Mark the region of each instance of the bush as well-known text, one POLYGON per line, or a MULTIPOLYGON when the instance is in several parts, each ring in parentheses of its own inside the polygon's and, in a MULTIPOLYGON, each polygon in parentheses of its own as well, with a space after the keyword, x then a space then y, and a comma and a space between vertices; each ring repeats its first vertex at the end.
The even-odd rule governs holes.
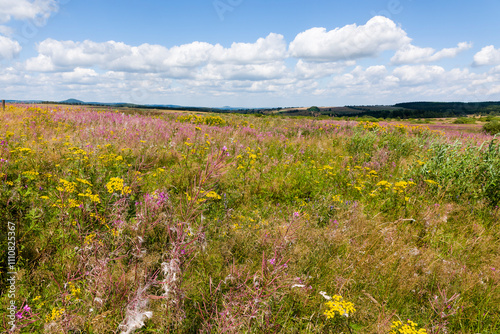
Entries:
POLYGON ((453 124, 475 124, 476 122, 477 121, 473 118, 465 117, 460 117, 453 121, 453 124))
POLYGON ((498 134, 500 133, 500 122, 496 120, 491 121, 483 125, 483 130, 488 133, 493 135, 498 134))

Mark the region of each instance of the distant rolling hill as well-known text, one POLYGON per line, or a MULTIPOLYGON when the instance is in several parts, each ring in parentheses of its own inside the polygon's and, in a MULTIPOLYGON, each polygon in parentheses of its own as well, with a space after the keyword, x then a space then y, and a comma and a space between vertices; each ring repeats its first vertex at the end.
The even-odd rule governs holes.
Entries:
POLYGON ((60 101, 60 103, 71 104, 85 104, 85 102, 83 101, 71 98, 63 101, 60 101))
POLYGON ((352 105, 341 107, 310 107, 264 108, 237 108, 226 106, 221 108, 184 106, 167 104, 147 104, 141 105, 129 103, 112 103, 86 102, 73 98, 58 102, 34 100, 7 100, 7 102, 14 103, 33 103, 86 105, 93 106, 103 106, 119 108, 148 109, 163 109, 185 111, 190 111, 224 113, 260 114, 267 115, 300 116, 315 116, 352 117, 397 118, 405 119, 412 118, 429 118, 458 117, 476 114, 500 114, 500 101, 472 102, 411 102, 399 103, 392 105, 368 105, 358 106, 352 105))

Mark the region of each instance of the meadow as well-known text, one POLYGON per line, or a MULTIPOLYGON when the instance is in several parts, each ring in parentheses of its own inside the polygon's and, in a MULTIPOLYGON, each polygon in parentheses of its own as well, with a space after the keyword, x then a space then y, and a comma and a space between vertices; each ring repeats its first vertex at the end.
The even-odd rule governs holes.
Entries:
POLYGON ((0 242, 2 331, 16 333, 429 333, 500 333, 500 145, 495 137, 479 132, 461 131, 446 126, 385 122, 365 122, 228 114, 201 114, 122 111, 64 106, 9 105, 0 115, 0 221, 2 225, 0 242), (9 297, 8 232, 15 225, 16 275, 15 298, 9 297), (15 301, 15 320, 10 319, 7 306, 15 301))

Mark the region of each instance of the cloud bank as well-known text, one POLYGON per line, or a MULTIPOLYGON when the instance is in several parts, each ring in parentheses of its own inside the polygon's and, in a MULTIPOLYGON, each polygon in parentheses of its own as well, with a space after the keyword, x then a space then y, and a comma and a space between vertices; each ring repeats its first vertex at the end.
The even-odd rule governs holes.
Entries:
MULTIPOLYGON (((89 40, 80 41, 45 39, 36 46, 36 55, 23 61, 14 62, 21 51, 19 43, 8 37, 0 35, 0 66, 4 65, 5 76, 0 81, 0 87, 9 95, 48 99, 63 99, 69 96, 88 100, 151 103, 163 102, 193 105, 193 101, 203 101, 194 104, 217 105, 235 104, 253 106, 292 105, 309 99, 331 105, 345 104, 381 103, 409 100, 439 99, 446 95, 446 99, 469 100, 500 99, 500 50, 491 45, 476 53, 469 65, 492 67, 480 73, 473 72, 471 68, 447 68, 443 63, 433 64, 444 59, 452 59, 472 48, 472 42, 459 42, 456 47, 439 49, 412 45, 412 40, 402 28, 386 17, 375 16, 363 25, 352 24, 330 30, 323 27, 315 27, 299 33, 288 43, 282 34, 271 33, 252 42, 242 43, 236 42, 227 47, 200 41, 169 47, 152 44, 130 45, 117 41, 96 42, 89 40), (360 65, 369 61, 372 65, 360 65)), ((50 0, 30 1, 22 0, 18 4, 33 11, 24 13, 14 7, 0 10, 4 19, 50 15, 53 11, 50 0)))

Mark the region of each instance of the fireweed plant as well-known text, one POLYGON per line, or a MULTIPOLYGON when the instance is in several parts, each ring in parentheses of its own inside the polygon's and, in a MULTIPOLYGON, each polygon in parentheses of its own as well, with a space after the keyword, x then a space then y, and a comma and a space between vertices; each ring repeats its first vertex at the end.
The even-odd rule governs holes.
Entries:
POLYGON ((190 114, 165 111, 121 110, 63 106, 9 105, 0 115, 0 235, 2 332, 25 333, 382 333, 500 333, 500 228, 498 223, 500 198, 500 147, 497 138, 482 132, 460 132, 460 123, 451 130, 438 124, 425 125, 396 122, 370 122, 229 114, 190 114), (16 268, 15 327, 10 326, 6 311, 9 304, 6 221, 16 225, 16 268))

